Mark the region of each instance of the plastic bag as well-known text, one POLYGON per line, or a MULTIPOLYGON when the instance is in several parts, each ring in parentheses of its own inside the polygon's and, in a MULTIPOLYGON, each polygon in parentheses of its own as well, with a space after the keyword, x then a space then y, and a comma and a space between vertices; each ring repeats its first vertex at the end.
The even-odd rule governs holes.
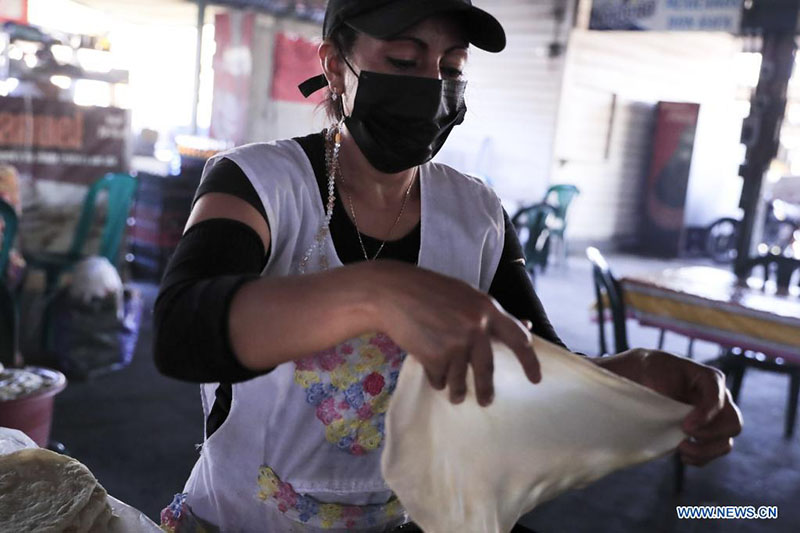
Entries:
POLYGON ((51 303, 52 337, 49 344, 56 358, 59 368, 71 379, 85 380, 122 368, 131 363, 135 349, 141 321, 142 299, 138 290, 126 286, 123 292, 121 310, 116 296, 112 294, 104 298, 93 298, 87 301, 82 298, 76 298, 71 295, 68 289, 62 290, 51 303))

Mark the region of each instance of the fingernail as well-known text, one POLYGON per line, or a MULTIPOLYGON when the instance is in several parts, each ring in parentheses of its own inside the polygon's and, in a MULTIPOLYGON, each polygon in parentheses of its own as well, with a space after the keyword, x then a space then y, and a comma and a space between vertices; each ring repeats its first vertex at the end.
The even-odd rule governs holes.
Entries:
POLYGON ((494 394, 492 392, 492 394, 488 396, 488 397, 481 400, 480 405, 483 407, 487 407, 493 402, 494 398, 494 394))
POLYGON ((452 402, 455 404, 459 404, 463 402, 465 398, 465 394, 463 393, 456 393, 458 394, 454 394, 452 398, 452 402))

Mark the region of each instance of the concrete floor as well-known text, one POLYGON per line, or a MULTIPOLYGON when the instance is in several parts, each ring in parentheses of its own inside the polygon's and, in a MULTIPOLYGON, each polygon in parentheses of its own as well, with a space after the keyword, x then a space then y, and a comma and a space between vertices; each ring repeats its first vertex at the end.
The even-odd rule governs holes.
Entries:
MULTIPOLYGON (((741 406, 746 426, 732 454, 702 469, 688 468, 683 493, 674 497, 672 461, 666 458, 614 474, 582 490, 576 490, 544 504, 525 517, 522 522, 540 532, 717 532, 800 532, 800 434, 791 441, 782 439, 783 415, 788 382, 785 377, 749 371, 743 387, 741 406), (680 521, 676 519, 675 505, 778 505, 780 519, 769 521, 680 521)), ((157 521, 160 509, 169 503, 173 494, 180 491, 196 457, 195 445, 203 438, 198 386, 167 379, 157 374, 151 359, 150 308, 157 288, 151 284, 139 284, 147 300, 138 350, 131 367, 89 382, 73 382, 57 399, 52 437, 65 443, 74 456, 88 465, 112 495, 138 508, 157 521)), ((589 310, 593 297, 589 266, 583 256, 573 256, 563 268, 553 268, 537 279, 537 290, 558 333, 572 350, 590 354, 597 353, 597 326, 591 322, 589 310)), ((661 269, 665 262, 612 254, 608 259, 616 274, 661 269)), ((629 335, 633 346, 655 347, 657 338, 656 330, 640 328, 631 321, 629 335)), ((675 353, 686 352, 687 340, 676 335, 668 335, 666 349, 675 353)), ((695 349, 698 360, 713 357, 717 352, 716 346, 698 343, 695 349)))

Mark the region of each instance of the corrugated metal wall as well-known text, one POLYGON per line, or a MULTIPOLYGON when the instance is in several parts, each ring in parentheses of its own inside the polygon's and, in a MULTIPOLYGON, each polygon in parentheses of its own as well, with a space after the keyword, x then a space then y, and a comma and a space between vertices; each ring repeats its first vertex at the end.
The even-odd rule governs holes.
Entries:
MULTIPOLYGON (((454 130, 438 158, 460 170, 481 176, 493 185, 510 212, 520 203, 529 203, 540 199, 547 185, 550 171, 556 118, 565 56, 547 58, 547 47, 552 42, 555 23, 553 6, 566 3, 560 0, 476 0, 474 4, 492 13, 504 26, 508 39, 507 49, 498 54, 490 54, 473 48, 467 70, 468 87, 467 102, 469 109, 465 122, 454 130)), ((565 26, 562 32, 564 42, 568 32, 565 26)), ((566 20, 572 20, 568 12, 566 20)))
POLYGON ((727 187, 736 186, 738 132, 730 127, 725 102, 735 103, 736 83, 732 66, 738 47, 734 37, 721 33, 592 32, 576 28, 571 34, 556 136, 551 181, 576 184, 582 191, 571 210, 568 237, 578 241, 629 241, 635 239, 640 195, 649 156, 653 106, 658 99, 701 103, 701 121, 692 168, 701 168, 703 159, 716 158, 728 162, 714 176, 690 177, 690 181, 696 179, 726 180, 727 187), (728 136, 720 148, 718 142, 714 153, 700 150, 701 134, 708 136, 728 136))

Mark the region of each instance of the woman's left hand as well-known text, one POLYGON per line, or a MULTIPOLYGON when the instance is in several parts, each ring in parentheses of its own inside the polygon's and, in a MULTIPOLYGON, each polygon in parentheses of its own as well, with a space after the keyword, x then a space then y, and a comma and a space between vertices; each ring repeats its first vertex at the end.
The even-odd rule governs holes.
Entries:
POLYGON ((725 375, 717 369, 660 351, 640 349, 633 349, 615 356, 594 360, 601 366, 676 400, 693 405, 694 409, 683 420, 682 429, 689 437, 681 442, 678 448, 684 463, 701 466, 716 458, 726 454, 732 449, 734 437, 742 431, 742 421, 740 411, 733 402, 725 384, 725 375))

